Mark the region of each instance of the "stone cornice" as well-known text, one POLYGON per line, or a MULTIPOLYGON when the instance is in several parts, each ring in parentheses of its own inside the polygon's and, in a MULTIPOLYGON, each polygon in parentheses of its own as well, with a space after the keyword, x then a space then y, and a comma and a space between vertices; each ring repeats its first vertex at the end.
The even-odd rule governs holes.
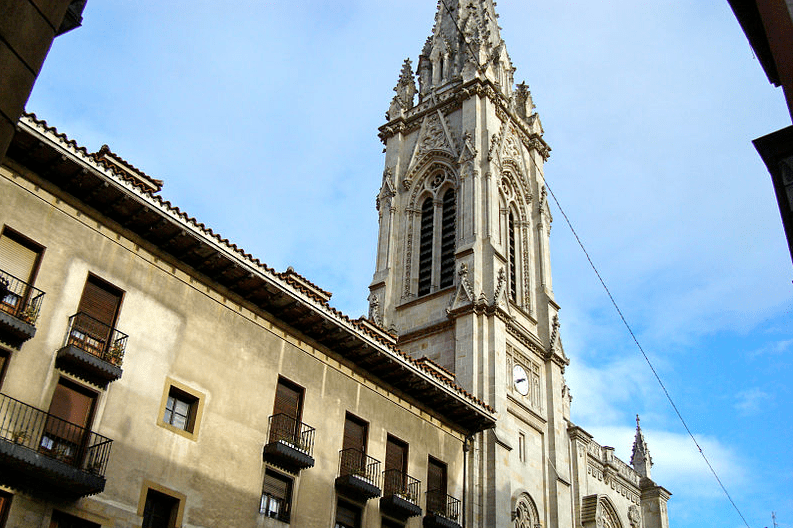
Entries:
POLYGON ((539 133, 530 131, 526 122, 515 115, 510 108, 510 101, 494 86, 490 80, 477 78, 455 88, 436 94, 436 98, 429 98, 409 110, 405 116, 401 115, 378 128, 381 141, 385 144, 389 138, 396 134, 410 131, 419 127, 423 117, 429 113, 439 110, 447 115, 462 105, 463 101, 473 96, 486 97, 495 105, 500 119, 504 120, 509 119, 515 126, 519 132, 520 138, 525 147, 530 150, 534 149, 538 151, 545 161, 549 158, 551 149, 539 133))

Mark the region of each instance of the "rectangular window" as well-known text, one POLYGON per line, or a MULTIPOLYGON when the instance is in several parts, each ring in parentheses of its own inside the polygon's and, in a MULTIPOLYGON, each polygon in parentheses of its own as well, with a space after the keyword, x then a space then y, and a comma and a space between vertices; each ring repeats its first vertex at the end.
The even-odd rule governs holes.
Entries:
POLYGON ((108 347, 117 318, 123 294, 121 290, 107 282, 93 275, 88 275, 78 307, 78 314, 73 322, 69 338, 70 343, 101 358, 108 347))
POLYGON ((41 438, 40 449, 51 456, 70 464, 80 463, 79 457, 83 455, 84 445, 90 435, 90 430, 97 393, 62 377, 55 387, 48 412, 49 414, 44 425, 44 433, 41 438))
POLYGON ((171 387, 168 396, 163 421, 167 424, 179 429, 189 432, 193 432, 198 399, 174 387, 171 387))
POLYGON ((0 491, 0 528, 4 528, 6 525, 6 523, 10 509, 12 496, 9 492, 0 491))
POLYGON ((405 495, 407 486, 407 466, 408 444, 388 434, 386 445, 385 470, 383 474, 384 479, 383 484, 384 495, 395 494, 405 495))
POLYGON ((519 432, 518 441, 518 449, 519 459, 522 463, 526 461, 526 438, 524 432, 519 432))
POLYGON ((2 388, 4 378, 7 365, 9 361, 9 355, 7 351, 0 349, 0 388, 2 388))
POLYGON ((179 505, 179 499, 153 489, 148 489, 146 496, 143 514, 143 521, 142 528, 175 528, 179 505))
POLYGON ((100 524, 88 521, 84 519, 55 510, 54 509, 51 519, 50 528, 101 528, 100 524))
MULTIPOLYGON (((366 450, 368 427, 368 423, 348 413, 347 413, 345 421, 341 459, 340 475, 361 474, 366 474, 367 467, 366 450)), ((371 478, 374 475, 367 475, 371 478)))
POLYGON ((166 382, 160 408, 160 412, 157 421, 158 425, 192 440, 196 440, 201 420, 205 398, 204 394, 170 378, 166 378, 166 382))
POLYGON ((427 487, 427 503, 426 508, 428 512, 441 512, 445 514, 446 510, 447 490, 447 465, 431 457, 429 457, 428 462, 427 487))
POLYGON ((360 528, 361 509, 355 505, 339 499, 337 503, 335 522, 335 528, 360 528))
POLYGON ((283 378, 279 377, 276 389, 270 433, 270 442, 283 441, 295 445, 302 445, 300 438, 300 422, 302 414, 303 396, 304 392, 303 388, 283 378))
POLYGON ((292 490, 292 479, 268 469, 265 473, 260 506, 260 512, 268 517, 275 518, 284 522, 289 522, 292 490))
POLYGON ((44 251, 42 247, 8 228, 4 228, 0 240, 0 281, 3 287, 4 293, 0 298, 0 309, 16 317, 20 316, 24 311, 24 306, 28 301, 31 287, 37 273, 41 255, 44 251))

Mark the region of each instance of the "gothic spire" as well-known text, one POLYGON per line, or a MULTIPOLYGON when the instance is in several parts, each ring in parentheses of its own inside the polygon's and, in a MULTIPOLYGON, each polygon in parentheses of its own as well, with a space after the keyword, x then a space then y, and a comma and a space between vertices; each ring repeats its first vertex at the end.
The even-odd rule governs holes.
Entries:
POLYGON ((433 91, 439 91, 451 86, 470 80, 477 76, 489 79, 500 87, 505 95, 510 96, 513 82, 513 68, 500 34, 494 0, 439 0, 432 34, 427 41, 420 56, 418 71, 421 97, 433 91))
POLYGON ((637 413, 636 420, 636 430, 631 459, 631 464, 640 476, 651 479, 651 467, 653 464, 648 447, 640 427, 640 419, 637 413))

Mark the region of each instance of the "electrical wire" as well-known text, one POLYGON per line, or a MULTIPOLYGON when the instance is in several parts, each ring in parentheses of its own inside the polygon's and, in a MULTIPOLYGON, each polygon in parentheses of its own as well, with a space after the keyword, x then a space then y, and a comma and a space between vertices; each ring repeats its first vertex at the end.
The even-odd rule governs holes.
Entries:
MULTIPOLYGON (((750 528, 748 523, 729 493, 694 436, 652 363, 622 312, 574 228, 572 224, 546 180, 545 185, 589 263, 634 342, 644 358, 664 393, 686 431, 691 438, 708 467, 730 502, 746 526, 750 528)), ((535 167, 539 168, 534 161, 535 167)))
MULTIPOLYGON (((746 526, 751 528, 746 519, 731 496, 690 429, 666 387, 632 329, 586 249, 547 181, 543 178, 545 186, 553 199, 589 263, 634 342, 641 353, 681 423, 729 501, 746 526)), ((441 0, 463 41, 477 64, 477 69, 483 74, 482 68, 470 44, 465 37, 445 0, 441 0)), ((543 174, 533 157, 530 157, 539 174, 543 174)))

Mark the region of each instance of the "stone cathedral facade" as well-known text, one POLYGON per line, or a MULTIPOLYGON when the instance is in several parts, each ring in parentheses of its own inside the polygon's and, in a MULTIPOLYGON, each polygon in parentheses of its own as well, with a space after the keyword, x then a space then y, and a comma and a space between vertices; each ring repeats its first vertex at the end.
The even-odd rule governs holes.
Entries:
POLYGON ((602 446, 570 420, 571 396, 563 375, 569 362, 560 339, 559 307, 553 293, 548 239, 552 220, 544 180, 544 164, 550 152, 527 84, 514 85, 514 68, 501 35, 493 0, 439 0, 434 27, 420 54, 414 75, 412 62, 406 59, 380 134, 386 148, 382 186, 377 197, 379 232, 376 268, 370 288, 370 319, 398 336, 398 346, 413 356, 429 358, 453 375, 457 383, 494 408, 498 414, 497 426, 470 438, 471 469, 465 477, 470 501, 466 508, 470 527, 668 527, 666 503, 670 493, 650 480, 650 457, 638 424, 632 466, 615 458, 612 448, 602 446))

